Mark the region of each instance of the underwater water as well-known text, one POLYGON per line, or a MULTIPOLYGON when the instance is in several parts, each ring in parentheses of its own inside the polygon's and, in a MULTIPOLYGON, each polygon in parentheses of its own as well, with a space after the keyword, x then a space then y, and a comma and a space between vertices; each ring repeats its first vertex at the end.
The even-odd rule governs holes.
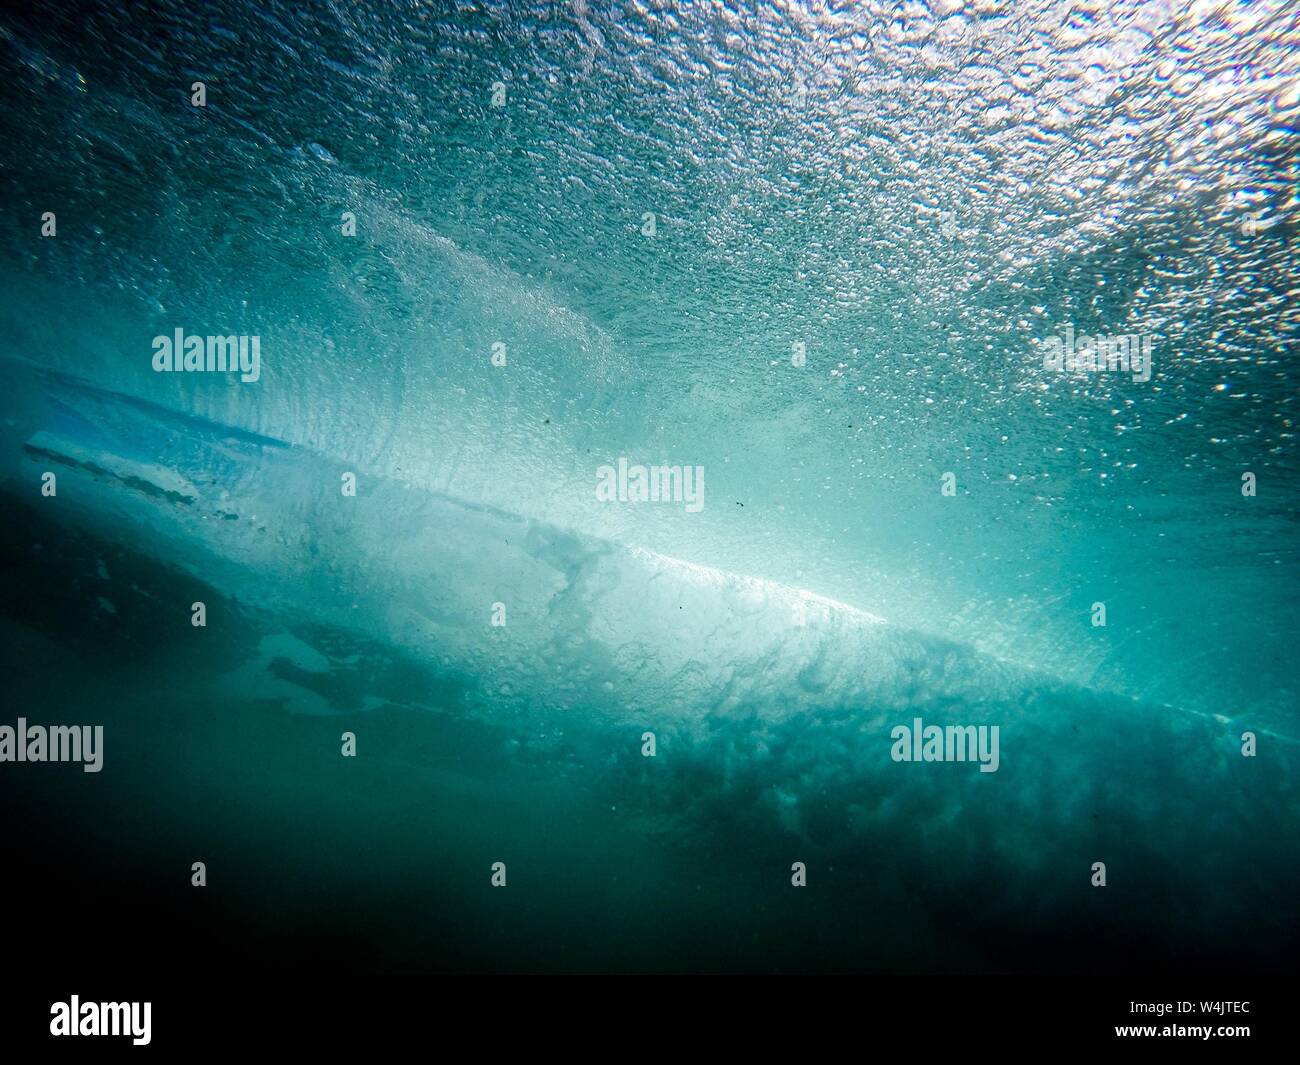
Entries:
POLYGON ((7 207, 0 225, 0 488, 5 513, 0 612, 8 708, 2 720, 103 726, 102 767, 0 763, 18 867, 3 900, 36 920, 95 898, 142 964, 176 960, 201 942, 214 964, 488 972, 1073 972, 1112 968, 1282 970, 1300 948, 1300 708, 1293 648, 1300 631, 1300 471, 1296 441, 1298 9, 1285 3, 598 4, 48 6, 0 16, 0 156, 7 207), (1147 371, 1051 368, 1043 351, 1068 335, 1145 337, 1147 371), (896 728, 998 729, 978 762, 898 757, 896 728), (192 336, 256 338, 239 369, 174 369, 192 336), (672 499, 638 499, 626 469, 679 467, 672 499))

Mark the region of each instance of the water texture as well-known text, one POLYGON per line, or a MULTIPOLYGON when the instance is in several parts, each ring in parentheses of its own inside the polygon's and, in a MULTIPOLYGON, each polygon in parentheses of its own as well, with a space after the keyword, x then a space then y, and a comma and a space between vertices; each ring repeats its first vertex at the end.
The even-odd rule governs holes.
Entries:
POLYGON ((0 764, 29 875, 5 888, 11 906, 61 899, 69 862, 129 910, 159 911, 226 962, 451 971, 1075 971, 1109 967, 1277 970, 1298 947, 1300 709, 1291 649, 1300 630, 1300 471, 1295 444, 1300 13, 1287 4, 940 2, 925 4, 247 4, 45 7, 0 16, 0 161, 8 208, 0 219, 0 483, 6 513, 0 623, 13 719, 105 725, 105 769, 0 764), (915 723, 999 727, 998 766, 894 760, 891 729, 915 723), (702 504, 602 500, 599 470, 618 461, 704 470, 702 504), (257 336, 257 373, 156 371, 155 337, 257 336), (1138 335, 1150 342, 1150 375, 1046 366, 1047 338, 1138 335), (208 863, 210 886, 189 887, 194 860, 208 863))

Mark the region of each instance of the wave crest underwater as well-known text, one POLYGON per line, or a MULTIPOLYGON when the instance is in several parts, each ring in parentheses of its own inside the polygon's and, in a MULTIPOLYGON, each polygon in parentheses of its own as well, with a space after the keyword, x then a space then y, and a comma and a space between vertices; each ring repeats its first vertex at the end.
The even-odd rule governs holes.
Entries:
MULTIPOLYGON (((5 492, 40 509, 40 474, 57 471, 60 493, 44 517, 174 568, 258 617, 251 662, 212 681, 230 700, 289 699, 272 712, 337 713, 339 676, 371 657, 419 663, 418 681, 358 697, 363 708, 415 707, 439 720, 445 744, 486 742, 495 753, 430 787, 492 805, 514 789, 557 819, 614 807, 622 836, 601 861, 649 851, 661 895, 721 866, 682 928, 770 874, 784 891, 795 858, 836 884, 819 936, 873 904, 913 930, 895 939, 881 916, 830 964, 854 968, 1085 967, 1134 949, 1155 963, 1279 965, 1297 946, 1296 687, 1287 652, 1297 626, 1294 124, 1300 111, 1299 13, 1280 4, 1238 9, 1125 5, 964 4, 956 0, 902 10, 494 4, 412 10, 218 6, 202 19, 165 2, 142 21, 101 7, 77 26, 5 16, 0 59, 15 94, 0 143, 11 205, 0 253, 9 286, 0 311, 5 492), (1037 344, 1061 327, 1154 336, 1152 379, 1046 372, 1037 344), (600 504, 596 470, 622 456, 708 470, 706 507, 600 504), (1000 768, 893 762, 889 729, 915 720, 1001 727, 1000 768), (260 378, 152 371, 150 339, 176 330, 261 337, 260 378), (37 237, 44 210, 57 212, 57 238, 37 237), (1105 892, 1088 883, 1094 861, 1111 870, 1105 892), (1259 736, 1259 756, 1241 757, 1244 731, 1259 736)), ((618 942, 622 966, 798 966, 795 934, 770 950, 664 957, 635 939, 618 942)), ((576 854, 595 821, 577 817, 552 860, 590 869, 576 854)), ((556 896, 550 920, 571 928, 579 905, 556 896)), ((784 894, 763 904, 805 935, 784 894)), ((578 965, 612 966, 596 947, 578 965)))

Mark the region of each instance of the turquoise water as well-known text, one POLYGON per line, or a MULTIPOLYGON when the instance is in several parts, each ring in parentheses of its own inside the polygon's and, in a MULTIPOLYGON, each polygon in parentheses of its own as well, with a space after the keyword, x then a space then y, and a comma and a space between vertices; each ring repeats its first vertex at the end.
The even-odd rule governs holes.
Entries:
POLYGON ((977 5, 952 2, 904 8, 504 5, 417 8, 161 7, 145 19, 104 10, 0 20, 6 213, 0 243, 0 458, 7 515, 3 640, 16 717, 105 724, 105 771, 5 764, 5 793, 32 817, 28 900, 79 854, 107 892, 166 909, 182 932, 272 965, 454 970, 1073 970, 1115 966, 1279 967, 1296 947, 1297 573, 1295 122, 1300 110, 1297 16, 1262 4, 1208 17, 1155 5, 977 5), (998 770, 892 760, 891 728, 914 722, 1000 727, 998 770), (1046 370, 1040 343, 1070 324, 1079 334, 1151 337, 1151 377, 1046 370), (704 468, 703 507, 599 500, 599 469, 619 461, 704 468), (153 342, 176 332, 260 337, 258 374, 155 372, 153 342), (206 895, 187 887, 191 861, 209 863, 206 895))

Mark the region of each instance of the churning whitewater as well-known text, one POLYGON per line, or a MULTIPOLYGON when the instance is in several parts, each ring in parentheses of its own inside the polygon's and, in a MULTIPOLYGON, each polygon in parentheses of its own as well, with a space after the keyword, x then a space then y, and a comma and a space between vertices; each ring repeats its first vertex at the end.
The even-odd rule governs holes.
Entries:
MULTIPOLYGON (((43 927, 90 882, 114 912, 154 912, 242 968, 569 972, 1284 970, 1300 944, 1300 703, 1292 652, 1300 625, 1294 132, 1300 116, 1300 14, 1286 6, 922 2, 903 6, 548 3, 186 6, 163 0, 138 14, 95 3, 80 17, 0 16, 6 221, 0 240, 0 504, 5 510, 0 640, 13 708, 0 726, 0 781, 29 877, 4 903, 43 927)), ((142 955, 171 972, 186 936, 160 933, 142 955)))

